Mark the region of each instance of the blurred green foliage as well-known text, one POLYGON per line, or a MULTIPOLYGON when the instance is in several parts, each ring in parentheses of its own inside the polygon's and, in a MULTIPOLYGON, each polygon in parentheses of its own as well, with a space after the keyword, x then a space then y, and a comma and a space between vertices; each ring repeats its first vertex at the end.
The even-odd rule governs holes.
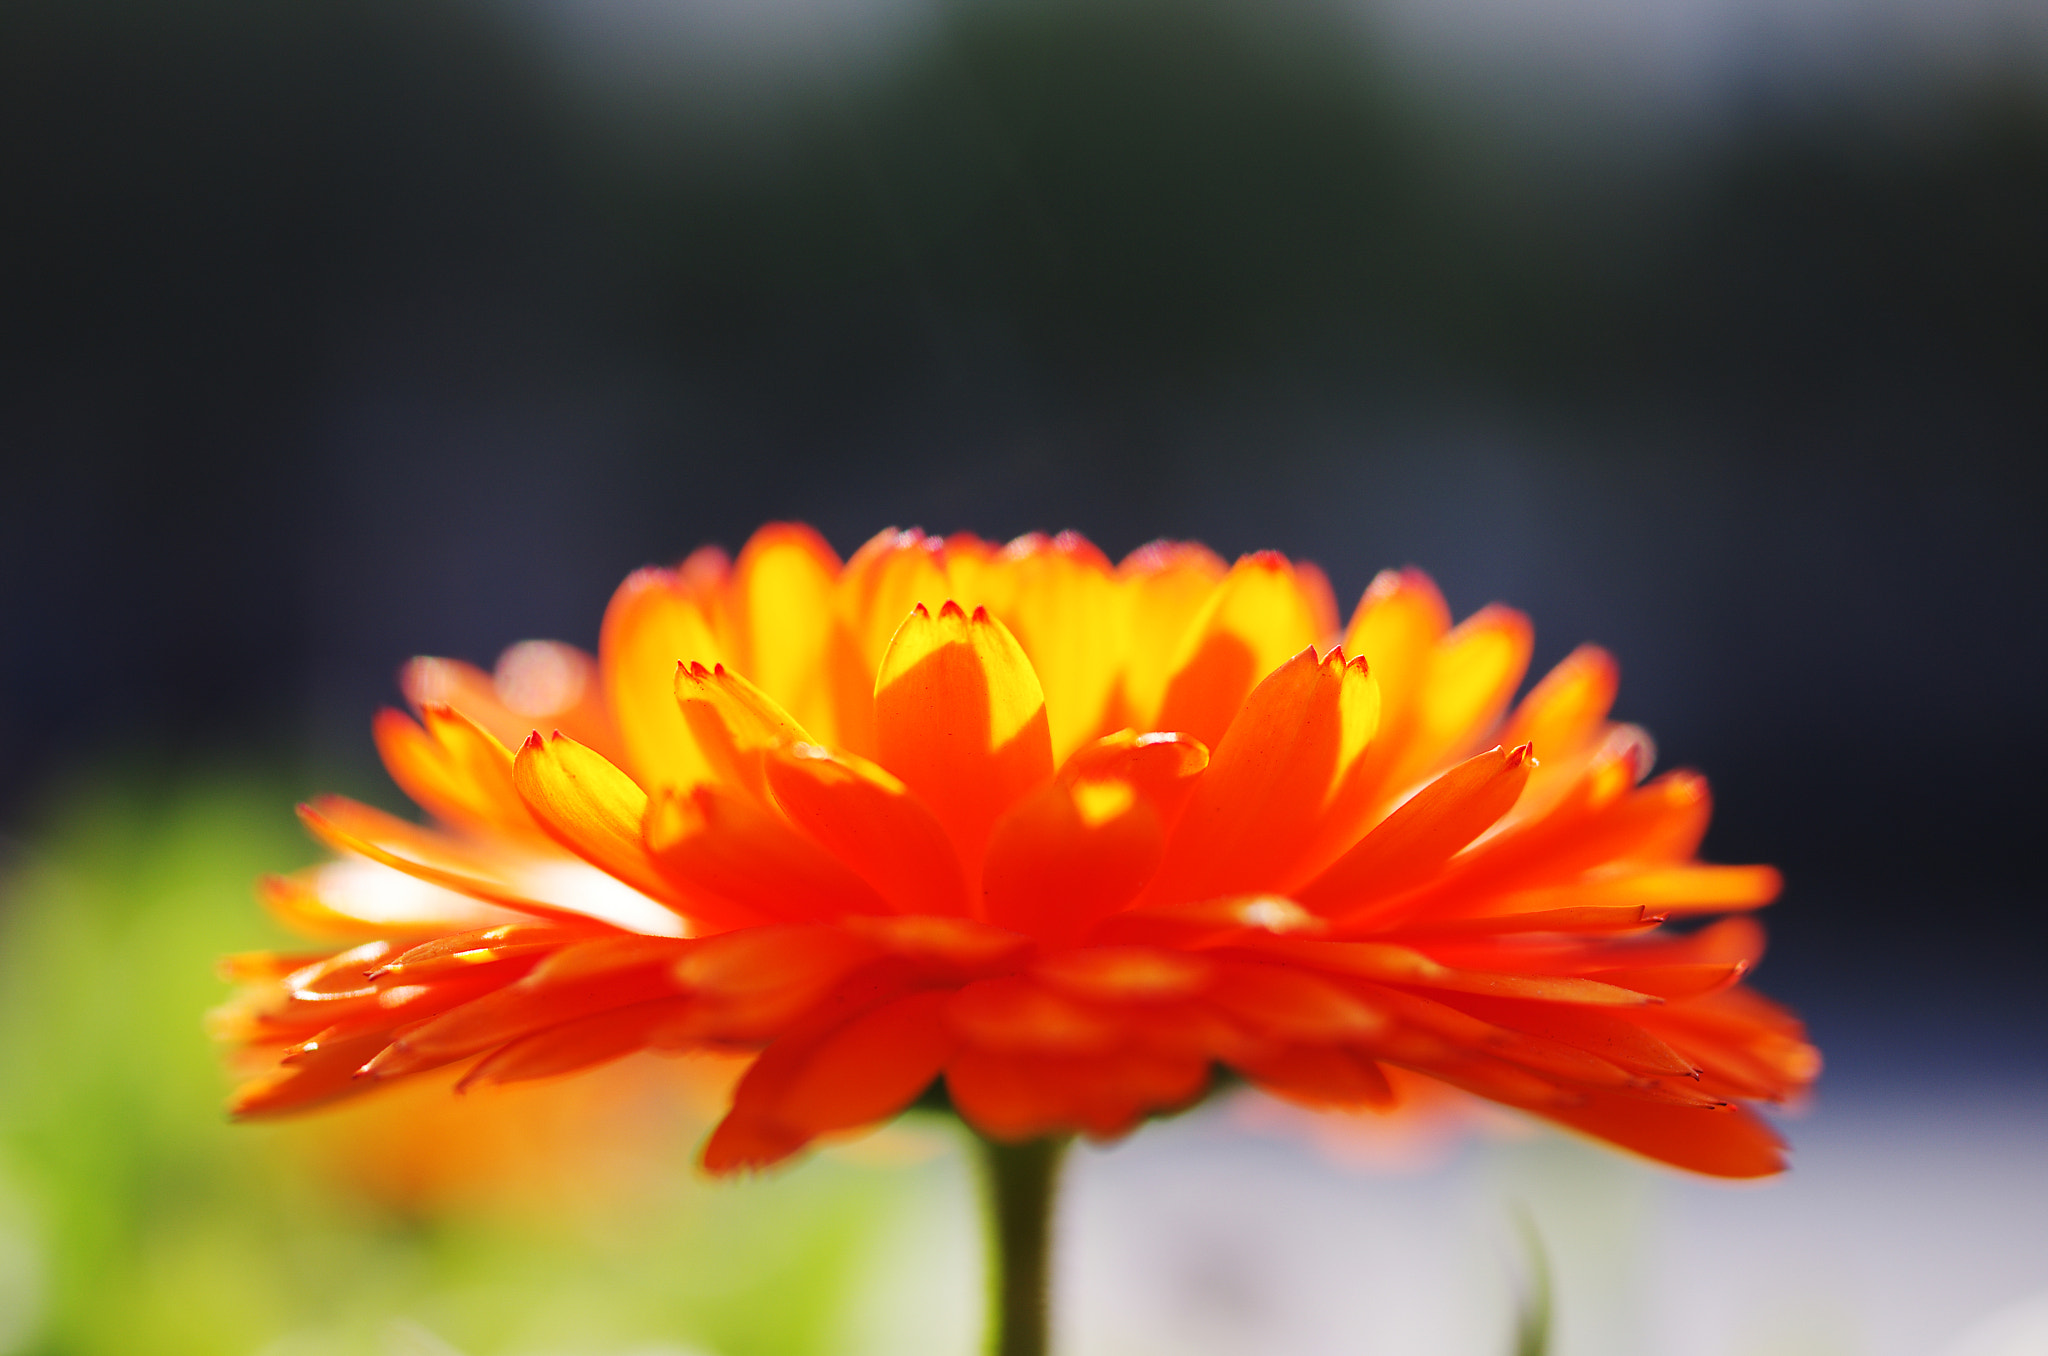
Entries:
POLYGON ((896 1216, 941 1188, 965 1203, 957 1154, 912 1168, 874 1169, 826 1156, 763 1182, 713 1185, 693 1175, 690 1141, 632 1198, 545 1209, 488 1199, 430 1211, 379 1202, 319 1160, 315 1123, 230 1126, 218 1108, 226 1080, 199 1022, 225 992, 212 970, 219 953, 284 942, 250 897, 253 878, 312 857, 288 810, 292 797, 276 777, 131 773, 75 784, 11 853, 0 895, 0 1353, 40 1356, 355 1356, 518 1353, 775 1356, 848 1349, 849 1302, 872 1307, 896 1216))

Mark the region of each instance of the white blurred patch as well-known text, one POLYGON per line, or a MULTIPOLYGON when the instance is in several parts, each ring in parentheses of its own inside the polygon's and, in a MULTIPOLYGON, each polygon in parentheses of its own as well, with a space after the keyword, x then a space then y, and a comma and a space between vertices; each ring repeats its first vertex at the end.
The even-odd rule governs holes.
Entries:
POLYGON ((574 910, 592 918, 647 935, 674 937, 687 936, 684 921, 669 908, 609 875, 581 861, 538 862, 520 872, 520 887, 539 901, 574 910))
POLYGON ((2000 1310, 1971 1327, 1954 1342, 1941 1349, 1940 1356, 2048 1356, 2048 1290, 2000 1310))
POLYGON ((571 647, 553 641, 531 640, 512 645, 501 656, 494 670, 494 685, 505 706, 516 714, 538 720, 571 709, 582 699, 593 677, 589 661, 571 647))
POLYGON ((316 867, 311 877, 313 890, 323 904, 337 913, 375 925, 407 927, 423 924, 447 924, 451 930, 493 926, 525 919, 527 915, 487 904, 473 897, 420 879, 379 862, 351 855, 316 867))

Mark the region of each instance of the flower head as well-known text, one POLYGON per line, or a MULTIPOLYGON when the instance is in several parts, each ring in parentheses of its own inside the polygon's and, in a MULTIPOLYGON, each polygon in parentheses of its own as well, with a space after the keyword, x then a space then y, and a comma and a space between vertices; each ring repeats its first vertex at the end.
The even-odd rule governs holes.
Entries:
POLYGON ((714 1172, 774 1163, 821 1136, 887 1119, 939 1081, 964 1120, 1000 1140, 1076 1131, 1107 1138, 1201 1098, 1219 1066, 1289 1100, 1332 1109, 1390 1105, 1389 1068, 1419 1073, 1678 1166, 1725 1176, 1763 1175, 1782 1166, 1778 1139, 1747 1105, 1796 1093, 1819 1067, 1796 1019, 1740 984, 1762 934, 1741 915, 1681 934, 1662 923, 1765 905, 1779 889, 1774 870, 1696 862, 1710 807, 1704 781, 1683 771, 1648 780, 1648 738, 1607 718, 1617 674, 1604 652, 1577 650, 1508 711, 1531 649, 1526 619, 1493 606, 1454 626, 1429 579, 1411 570, 1376 578, 1343 631, 1321 573, 1266 552, 1226 565, 1200 546, 1156 543, 1113 566, 1085 539, 1028 536, 999 549, 969 537, 883 532, 844 563, 808 528, 769 525, 730 563, 715 551, 629 577, 609 605, 596 661, 562 645, 515 646, 493 676, 446 660, 415 660, 404 680, 419 719, 385 711, 375 733, 391 775, 438 823, 430 829, 336 798, 301 811, 338 860, 265 888, 270 904, 299 925, 358 944, 336 954, 234 958, 241 989, 215 1020, 253 1069, 232 1102, 240 1115, 279 1113, 457 1062, 467 1083, 516 1081, 581 1069, 639 1049, 745 1051, 753 1058, 703 1156, 714 1172))

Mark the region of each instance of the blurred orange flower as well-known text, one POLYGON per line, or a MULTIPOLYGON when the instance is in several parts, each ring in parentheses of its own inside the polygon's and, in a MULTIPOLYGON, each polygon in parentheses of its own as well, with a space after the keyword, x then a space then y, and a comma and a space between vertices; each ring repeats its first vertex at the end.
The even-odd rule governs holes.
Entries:
POLYGON ((559 1075, 645 1049, 726 1051, 752 1057, 703 1156, 713 1172, 774 1164, 822 1136, 888 1119, 941 1079, 952 1106, 976 1130, 1005 1141, 1073 1131, 1109 1138, 1202 1097, 1218 1064, 1276 1095, 1317 1108, 1388 1107, 1413 1072, 1701 1173, 1754 1177, 1782 1167, 1780 1141, 1747 1104, 1787 1098, 1818 1074, 1798 1021, 1739 983, 1763 942, 1746 917, 1674 934, 1663 922, 1763 906, 1779 889, 1775 871, 1694 861, 1710 809, 1704 781, 1683 771, 1644 781, 1652 754, 1641 731, 1607 721, 1617 673, 1602 651, 1575 651, 1503 718, 1530 655, 1527 620, 1492 606, 1454 627, 1434 585, 1414 570, 1376 578, 1344 631, 1321 573, 1266 552, 1226 565, 1198 545, 1149 545, 1115 566, 1073 534, 1008 544, 885 531, 844 563, 808 528, 771 524, 731 563, 714 550, 628 578, 609 605, 597 661, 558 644, 515 646, 492 676, 447 660, 415 660, 404 680, 419 719, 385 711, 375 733, 391 775, 440 825, 430 829, 333 797, 301 811, 338 860, 264 889, 270 904, 298 926, 359 944, 335 954, 230 958, 240 989, 214 1020, 249 1068, 232 1106, 243 1117, 283 1112, 454 1064, 465 1086, 559 1075))

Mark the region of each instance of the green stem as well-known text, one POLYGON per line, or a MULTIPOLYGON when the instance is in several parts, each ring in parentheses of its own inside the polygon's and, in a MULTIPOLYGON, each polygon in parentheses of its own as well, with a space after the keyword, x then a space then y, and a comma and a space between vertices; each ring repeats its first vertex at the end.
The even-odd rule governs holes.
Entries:
POLYGON ((978 1135, 992 1229, 992 1263, 988 1352, 993 1356, 1045 1356, 1049 1350, 1049 1316, 1048 1293, 1052 1217, 1059 1167, 1068 1142, 1064 1137, 1038 1139, 1019 1144, 1004 1144, 978 1135))

